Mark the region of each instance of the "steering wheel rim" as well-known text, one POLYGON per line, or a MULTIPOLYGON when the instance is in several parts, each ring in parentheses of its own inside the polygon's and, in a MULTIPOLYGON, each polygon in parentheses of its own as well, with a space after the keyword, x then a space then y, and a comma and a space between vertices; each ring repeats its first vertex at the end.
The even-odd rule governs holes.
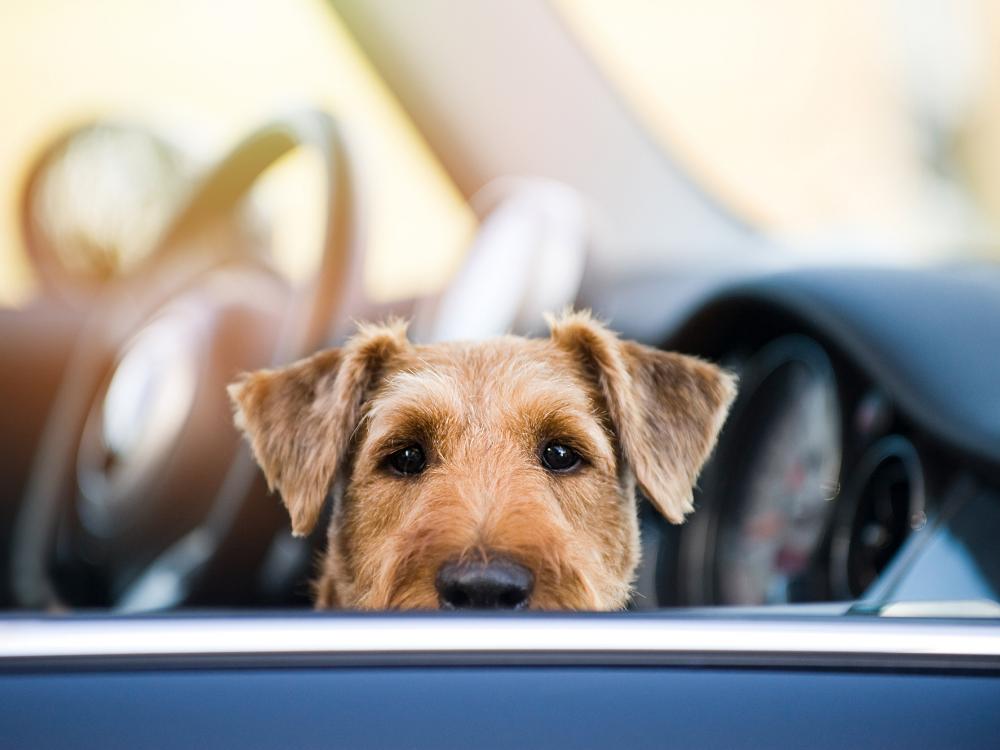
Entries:
MULTIPOLYGON (((200 181, 160 238, 156 249, 126 282, 118 284, 89 316, 76 342, 43 429, 15 527, 11 564, 12 590, 21 607, 63 607, 48 569, 59 513, 69 488, 74 459, 87 416, 107 377, 105 351, 119 352, 134 333, 192 281, 227 259, 224 252, 189 258, 193 238, 221 216, 231 215, 263 173, 282 157, 296 149, 310 149, 322 158, 326 188, 326 212, 319 266, 311 281, 290 292, 270 358, 270 365, 282 363, 318 348, 331 337, 331 327, 349 311, 360 286, 364 237, 361 207, 354 192, 355 171, 344 134, 334 118, 318 110, 303 110, 275 119, 245 137, 200 181)), ((212 559, 252 487, 257 472, 246 450, 239 448, 200 523, 166 549, 128 586, 116 603, 122 609, 149 609, 179 603, 200 570, 212 559)))

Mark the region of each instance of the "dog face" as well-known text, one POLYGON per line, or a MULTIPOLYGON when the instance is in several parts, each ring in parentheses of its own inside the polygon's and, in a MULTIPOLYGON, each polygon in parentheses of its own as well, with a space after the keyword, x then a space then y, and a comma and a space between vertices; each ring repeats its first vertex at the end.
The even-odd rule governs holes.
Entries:
POLYGON ((735 392, 733 377, 700 360, 623 341, 582 312, 551 320, 549 339, 503 337, 486 342, 416 346, 407 342, 402 324, 362 328, 343 348, 322 352, 283 369, 250 374, 230 388, 238 419, 271 486, 281 492, 296 534, 310 533, 332 488, 334 507, 322 571, 315 588, 319 607, 617 609, 626 605, 639 554, 635 493, 636 483, 667 519, 678 524, 692 508, 692 485, 714 442, 735 392))

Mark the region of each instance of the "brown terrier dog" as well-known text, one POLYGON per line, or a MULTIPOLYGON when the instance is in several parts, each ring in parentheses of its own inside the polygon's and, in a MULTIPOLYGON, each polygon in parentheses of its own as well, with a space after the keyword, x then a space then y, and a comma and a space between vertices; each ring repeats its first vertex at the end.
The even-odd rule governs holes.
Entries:
POLYGON ((396 608, 515 608, 610 610, 626 606, 639 557, 635 483, 669 521, 679 524, 692 509, 692 485, 713 446, 735 392, 735 378, 707 362, 621 340, 584 312, 550 320, 550 339, 530 339, 508 336, 484 342, 416 346, 406 340, 405 325, 364 326, 344 347, 325 351, 281 369, 251 373, 229 388, 237 418, 272 489, 279 489, 297 536, 310 533, 332 488, 334 507, 322 572, 315 586, 317 607, 396 608))

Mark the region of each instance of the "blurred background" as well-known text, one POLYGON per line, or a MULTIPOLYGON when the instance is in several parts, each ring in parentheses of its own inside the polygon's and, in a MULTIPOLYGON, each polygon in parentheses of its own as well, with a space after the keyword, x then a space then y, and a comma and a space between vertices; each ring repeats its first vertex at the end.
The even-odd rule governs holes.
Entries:
MULTIPOLYGON (((36 0, 0 8, 0 345, 5 347, 1 386, 12 396, 0 437, 0 508, 2 603, 153 608, 193 602, 302 602, 303 552, 288 541, 277 503, 251 514, 245 500, 265 493, 231 428, 222 388, 238 371, 289 360, 341 339, 354 319, 398 312, 414 319, 414 337, 426 340, 536 330, 543 310, 606 296, 621 281, 652 274, 709 280, 736 273, 830 265, 931 267, 997 260, 1000 222, 1000 4, 987 0, 775 0, 766 4, 724 0, 516 0, 509 2, 430 0, 92 0, 36 0), (219 584, 210 570, 262 560, 261 571, 240 585, 219 584)), ((665 295, 689 300, 681 282, 665 295)))
MULTIPOLYGON (((544 70, 529 88, 551 85, 549 106, 573 108, 586 71, 653 145, 647 158, 668 159, 736 217, 807 255, 851 252, 906 262, 991 251, 1000 214, 1000 44, 1000 6, 988 0, 772 3, 558 0, 545 4, 521 0, 502 12, 484 7, 453 8, 441 1, 418 4, 263 0, 205 3, 107 0, 80 5, 58 0, 5 6, 0 33, 4 94, 0 149, 0 301, 20 305, 39 290, 39 279, 18 227, 25 180, 44 152, 73 128, 105 119, 148 131, 178 150, 175 172, 123 154, 114 174, 85 192, 72 183, 45 199, 73 218, 50 216, 62 231, 93 235, 86 242, 114 247, 62 253, 74 268, 108 274, 109 254, 126 267, 169 212, 167 205, 151 208, 125 187, 134 178, 161 201, 178 200, 188 182, 235 140, 283 109, 306 104, 334 113, 350 130, 365 164, 370 236, 365 283, 382 300, 433 290, 453 272, 473 229, 465 201, 486 182, 482 163, 507 153, 463 159, 464 142, 441 153, 444 126, 429 113, 454 81, 459 101, 469 85, 480 88, 471 101, 506 91, 540 66, 569 66, 572 53, 593 70, 544 70), (97 212, 120 196, 135 203, 121 206, 121 238, 97 212), (440 51, 424 70, 404 70, 428 46, 440 51), (531 58, 539 44, 573 47, 548 59, 531 58), (513 80, 493 81, 489 68, 512 62, 513 80), (427 77, 440 75, 427 101, 417 103, 427 77), (477 47, 477 38, 493 32, 492 48, 477 47), (505 16, 502 26, 489 26, 491 13, 505 16), (394 37, 413 35, 394 51, 394 37)), ((586 190, 596 168, 559 169, 592 134, 590 122, 556 133, 549 118, 522 105, 517 122, 507 121, 505 152, 560 151, 531 166, 586 190), (516 143, 534 135, 538 144, 516 143)), ((295 245, 294 226, 311 222, 301 190, 263 189, 279 244, 295 245)), ((613 226, 628 217, 611 215, 608 244, 629 244, 631 252, 657 253, 655 231, 613 226)), ((609 137, 589 159, 613 162, 621 146, 609 137)), ((308 180, 307 170, 290 165, 273 180, 308 180)), ((94 146, 89 160, 114 162, 115 148, 94 146)), ((288 269, 306 261, 282 259, 288 269)))

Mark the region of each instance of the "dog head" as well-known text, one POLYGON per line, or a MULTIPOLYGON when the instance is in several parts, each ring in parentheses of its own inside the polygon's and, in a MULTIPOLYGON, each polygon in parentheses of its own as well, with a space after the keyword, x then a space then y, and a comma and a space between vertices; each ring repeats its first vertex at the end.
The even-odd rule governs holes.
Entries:
POLYGON ((616 609, 626 605, 640 552, 634 490, 637 485, 669 522, 680 523, 692 508, 692 486, 715 441, 736 390, 733 377, 707 362, 621 340, 584 312, 551 319, 549 339, 504 337, 484 342, 418 346, 407 342, 404 325, 365 326, 342 348, 325 351, 282 369, 252 373, 230 387, 237 418, 271 487, 280 492, 298 536, 311 532, 330 493, 334 504, 322 573, 315 587, 320 607, 616 609))

